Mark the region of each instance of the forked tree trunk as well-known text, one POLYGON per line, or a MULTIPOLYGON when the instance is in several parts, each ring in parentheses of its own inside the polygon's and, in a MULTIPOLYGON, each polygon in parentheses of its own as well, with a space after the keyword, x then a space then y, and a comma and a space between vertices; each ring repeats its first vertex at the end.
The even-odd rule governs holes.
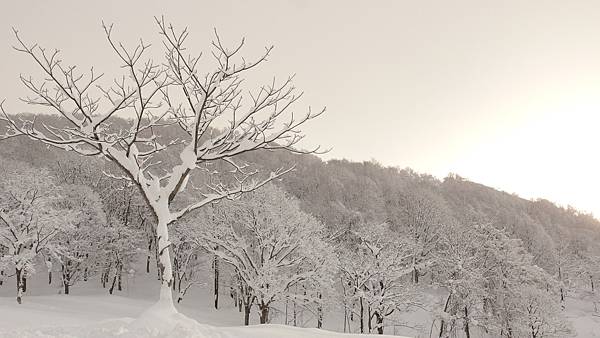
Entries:
POLYGON ((70 275, 68 266, 70 265, 68 261, 67 264, 63 264, 61 268, 62 272, 62 277, 64 289, 64 293, 66 294, 70 294, 69 293, 70 275))
POLYGON ((260 306, 260 324, 267 324, 269 320, 269 305, 267 304, 261 303, 260 306))
POLYGON ((375 315, 377 326, 377 328, 378 334, 383 335, 384 333, 384 324, 383 326, 384 319, 383 315, 378 312, 376 312, 375 315))
POLYGON ((110 270, 108 269, 106 269, 102 274, 102 278, 101 276, 102 282, 102 287, 105 288, 106 288, 106 284, 108 283, 109 275, 110 270))

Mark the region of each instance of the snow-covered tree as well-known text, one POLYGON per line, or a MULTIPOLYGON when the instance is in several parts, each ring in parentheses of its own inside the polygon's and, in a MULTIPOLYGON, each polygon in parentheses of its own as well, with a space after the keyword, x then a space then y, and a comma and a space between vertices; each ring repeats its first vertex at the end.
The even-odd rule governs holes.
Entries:
POLYGON ((94 274, 99 252, 98 244, 101 240, 102 229, 106 224, 107 220, 103 210, 100 198, 92 189, 86 186, 70 184, 72 185, 62 185, 63 195, 58 204, 62 210, 68 210, 74 214, 71 227, 61 229, 61 230, 54 240, 62 249, 53 253, 61 268, 61 276, 65 294, 69 294, 70 287, 80 280, 87 280, 88 276, 94 274))
MULTIPOLYGON (((434 267, 436 282, 447 290, 447 295, 442 304, 442 309, 436 314, 439 318, 440 338, 448 337, 457 330, 463 329, 468 338, 470 336, 472 323, 482 318, 481 300, 487 296, 484 289, 485 279, 485 271, 486 238, 485 231, 478 231, 483 227, 480 225, 455 225, 444 227, 440 242, 440 248, 436 253, 435 265, 434 267)), ((483 226, 488 228, 488 224, 483 226)))
POLYGON ((17 302, 21 303, 23 294, 26 290, 26 276, 35 272, 34 261, 38 255, 43 252, 49 257, 62 249, 52 240, 62 230, 70 227, 75 213, 59 208, 59 201, 61 197, 59 189, 54 183, 50 174, 47 170, 33 168, 23 163, 1 160, 0 165, 0 244, 8 249, 3 255, 2 260, 14 267, 17 281, 17 302))
POLYGON ((225 201, 211 209, 212 217, 204 217, 205 223, 202 231, 198 233, 198 240, 205 250, 218 256, 222 261, 231 265, 237 273, 247 312, 254 303, 259 307, 260 323, 269 322, 269 309, 274 302, 289 300, 295 302, 318 303, 323 301, 316 292, 302 292, 306 288, 322 292, 331 287, 333 276, 332 269, 336 266, 335 257, 325 238, 324 226, 310 215, 301 210, 297 201, 288 195, 281 189, 273 185, 268 185, 235 201, 225 201))
POLYGON ((415 304, 416 296, 408 277, 414 270, 412 244, 402 239, 398 234, 391 231, 387 223, 365 225, 353 233, 353 242, 347 247, 341 247, 338 251, 345 308, 349 310, 352 319, 358 317, 361 333, 376 331, 380 334, 383 334, 386 319, 396 312, 402 312, 411 305, 415 304))
POLYGON ((413 268, 412 277, 414 283, 418 283, 420 278, 426 272, 425 268, 429 263, 431 255, 439 240, 439 233, 442 225, 448 221, 449 217, 443 201, 437 196, 423 187, 416 186, 403 193, 400 198, 397 207, 400 213, 399 218, 398 230, 410 238, 413 243, 413 268))
POLYGON ((200 277, 206 268, 206 253, 194 238, 195 230, 192 228, 198 225, 187 222, 177 222, 173 229, 173 238, 171 247, 173 251, 174 284, 173 289, 178 293, 177 300, 178 303, 182 301, 190 287, 204 283, 200 277))
POLYGON ((532 256, 523 247, 520 240, 510 238, 505 232, 487 224, 457 225, 444 228, 441 245, 436 262, 436 283, 447 289, 448 294, 438 315, 440 323, 440 337, 447 337, 461 329, 468 338, 472 335, 475 328, 496 336, 507 337, 540 337, 561 335, 569 332, 559 309, 559 298, 552 299, 559 290, 557 281, 549 274, 534 264, 532 256))
POLYGON ((103 288, 110 284, 108 291, 112 295, 116 287, 118 291, 122 291, 122 283, 123 273, 128 271, 132 268, 137 256, 141 249, 142 241, 142 231, 131 226, 127 226, 119 220, 114 218, 109 218, 107 224, 100 228, 100 238, 96 247, 99 257, 101 272, 101 281, 103 288))
POLYGON ((262 64, 271 53, 271 46, 253 62, 239 56, 245 40, 232 48, 225 46, 217 34, 211 45, 211 53, 214 57, 213 70, 201 70, 200 57, 189 54, 184 45, 188 34, 187 29, 179 31, 158 17, 156 21, 161 36, 165 59, 157 62, 148 56, 150 45, 142 41, 136 47, 128 49, 113 37, 112 25, 103 27, 109 44, 121 64, 124 75, 111 82, 102 83, 102 76, 92 69, 87 75, 64 63, 57 51, 50 51, 35 44, 27 44, 15 30, 17 49, 30 57, 43 73, 42 80, 22 76, 21 81, 32 95, 24 99, 29 104, 59 114, 61 123, 39 125, 34 118, 19 118, 8 113, 2 104, 2 121, 7 127, 0 139, 22 135, 55 147, 87 156, 100 156, 114 163, 123 172, 114 176, 136 185, 156 218, 155 228, 162 283, 159 303, 174 311, 171 290, 173 279, 170 252, 169 225, 192 211, 224 198, 230 198, 255 189, 293 169, 281 168, 262 178, 238 160, 238 155, 260 149, 282 149, 297 151, 295 147, 303 137, 297 127, 321 114, 309 111, 303 116, 288 113, 299 97, 289 78, 278 84, 275 80, 245 95, 243 75, 262 64), (192 175, 198 172, 213 176, 202 186, 198 186, 200 199, 179 205, 175 204, 177 195, 186 188, 192 175), (215 172, 211 166, 215 162, 225 162, 230 168, 231 184, 224 183, 223 172, 215 172), (168 130, 177 130, 170 138, 168 130), (118 119, 119 115, 125 116, 127 120, 118 119))

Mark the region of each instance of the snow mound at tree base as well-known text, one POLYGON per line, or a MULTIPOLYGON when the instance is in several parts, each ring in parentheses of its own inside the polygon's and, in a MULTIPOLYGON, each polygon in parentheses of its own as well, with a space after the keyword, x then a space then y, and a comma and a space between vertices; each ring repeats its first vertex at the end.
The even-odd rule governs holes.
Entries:
POLYGON ((180 313, 170 304, 166 305, 159 302, 146 310, 136 319, 130 322, 119 335, 119 337, 179 337, 218 338, 222 337, 218 329, 208 325, 204 325, 180 313))

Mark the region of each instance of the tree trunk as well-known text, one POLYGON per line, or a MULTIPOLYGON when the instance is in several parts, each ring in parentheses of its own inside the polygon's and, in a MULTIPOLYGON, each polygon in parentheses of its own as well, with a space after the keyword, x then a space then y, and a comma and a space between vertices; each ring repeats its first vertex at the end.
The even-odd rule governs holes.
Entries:
POLYGON ((237 290, 234 289, 233 286, 230 286, 230 296, 232 299, 234 307, 235 309, 238 305, 238 295, 237 290))
POLYGON ((284 324, 287 325, 288 325, 288 305, 289 301, 290 300, 286 299, 285 304, 285 319, 284 324))
POLYGON ((160 266, 159 255, 159 251, 157 241, 157 237, 156 232, 153 237, 153 243, 155 258, 157 274, 157 277, 159 281, 162 280, 162 272, 160 266))
POLYGON ((52 271, 48 271, 48 284, 51 285, 52 281, 52 271))
POLYGON ((377 327, 378 334, 383 335, 384 333, 384 327, 383 323, 384 319, 383 315, 381 315, 378 311, 375 315, 376 319, 377 327))
POLYGON ((112 296, 115 287, 117 278, 117 274, 115 272, 111 286, 109 290, 109 294, 111 294, 112 296))
POLYGON ((263 303, 260 306, 260 324, 264 324, 268 323, 269 319, 269 306, 263 303))
POLYGON ((413 282, 416 284, 420 283, 419 282, 419 271, 416 266, 413 269, 413 282))
POLYGON ((347 306, 345 298, 344 299, 344 304, 343 302, 344 312, 344 317, 343 332, 345 333, 347 332, 348 316, 347 312, 348 312, 347 306))
MULTIPOLYGON (((439 338, 442 338, 445 330, 445 322, 442 318, 441 320, 440 327, 439 338)), ((447 298, 444 308, 444 312, 447 312, 452 294, 450 293, 447 298)))
POLYGON ((121 264, 119 264, 118 269, 117 268, 118 272, 117 279, 118 277, 117 289, 118 291, 122 291, 122 273, 123 265, 121 264))
POLYGON ((180 287, 182 281, 180 267, 178 258, 177 254, 175 254, 173 260, 173 265, 175 268, 173 276, 174 280, 173 279, 172 290, 174 291, 178 291, 176 288, 177 284, 180 287))
POLYGON ((183 278, 179 277, 177 279, 177 291, 180 292, 181 292, 181 287, 183 280, 183 278))
MULTIPOLYGON (((171 288, 173 283, 173 275, 169 247, 170 245, 168 231, 168 220, 161 219, 161 213, 157 212, 158 218, 158 223, 156 228, 158 256, 160 274, 161 278, 161 289, 159 303, 171 308, 174 310, 173 299, 171 288)), ((161 210, 164 215, 162 218, 166 217, 170 217, 168 210, 168 206, 165 205, 165 209, 161 210)))
POLYGON ((4 270, 0 270, 0 286, 2 286, 4 281, 4 270))
POLYGON ((245 304, 244 307, 244 325, 248 326, 249 324, 249 320, 251 308, 251 305, 249 304, 245 304))
POLYGON ((69 290, 70 276, 68 268, 69 264, 70 265, 67 261, 67 265, 63 264, 61 267, 62 275, 62 279, 64 287, 64 290, 65 294, 69 294, 69 290))
POLYGON ((297 327, 297 305, 295 301, 294 300, 293 307, 293 326, 297 327))
POLYGON ((218 309, 219 295, 219 269, 218 258, 215 254, 213 262, 214 276, 214 305, 215 309, 218 309))
POLYGON ((108 283, 109 273, 110 269, 109 271, 108 269, 103 272, 101 277, 102 283, 102 287, 105 288, 106 288, 106 284, 108 283))
POLYGON ((464 329, 466 337, 466 338, 470 338, 470 330, 469 325, 468 310, 466 306, 465 306, 464 310, 465 316, 465 322, 464 329))
POLYGON ((360 333, 364 333, 364 310, 363 299, 364 298, 360 297, 360 333))
POLYGON ((149 239, 148 244, 148 250, 146 264, 146 272, 149 273, 150 273, 150 265, 151 255, 152 245, 152 241, 153 240, 149 239))
POLYGON ((591 291, 594 291, 594 285, 593 276, 590 275, 590 281, 591 287, 591 291))
POLYGON ((368 333, 371 333, 372 331, 372 317, 371 308, 369 304, 367 307, 368 329, 368 333))
POLYGON ((23 287, 22 274, 22 269, 16 268, 16 275, 17 295, 16 300, 18 304, 21 304, 22 302, 23 287))
POLYGON ((565 299, 564 292, 562 284, 562 273, 560 265, 558 268, 558 272, 559 282, 561 283, 560 292, 560 298, 561 302, 564 302, 565 299))
MULTIPOLYGON (((322 304, 319 302, 317 310, 317 328, 322 328, 323 320, 323 311, 322 304)), ((322 298, 322 296, 320 292, 318 295, 319 300, 323 299, 322 298)))

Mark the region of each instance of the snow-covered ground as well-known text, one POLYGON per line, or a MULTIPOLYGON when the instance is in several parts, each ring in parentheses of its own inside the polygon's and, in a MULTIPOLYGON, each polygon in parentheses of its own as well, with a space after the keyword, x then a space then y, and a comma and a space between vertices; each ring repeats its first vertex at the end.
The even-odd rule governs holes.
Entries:
MULTIPOLYGON (((221 294, 220 310, 213 309, 210 287, 192 289, 184 301, 176 306, 181 314, 165 315, 169 319, 159 320, 143 313, 155 303, 159 286, 155 276, 141 273, 124 281, 125 290, 112 295, 100 287, 98 281, 92 280, 76 285, 70 295, 59 294, 59 284, 47 285, 43 272, 31 277, 23 304, 19 305, 15 302, 13 280, 7 280, 0 289, 0 337, 105 337, 109 336, 128 337, 232 337, 283 337, 355 337, 357 336, 312 328, 298 328, 276 324, 268 325, 241 326, 243 318, 226 294, 221 294), (169 336, 156 329, 161 327, 165 328, 169 336)), ((566 311, 568 318, 572 322, 578 338, 600 337, 600 317, 594 314, 594 305, 583 297, 568 298, 566 311)), ((423 314, 413 313, 401 319, 410 327, 387 328, 386 332, 419 338, 429 336, 430 320, 423 314)), ((342 316, 330 310, 325 317, 325 329, 341 331, 342 316)), ((252 312, 251 323, 258 323, 256 311, 252 312)), ((275 314, 273 322, 280 323, 282 319, 275 314)), ((306 326, 313 326, 309 320, 306 326)))
POLYGON ((214 325, 204 325, 182 314, 164 314, 159 325, 155 325, 155 317, 148 317, 143 313, 152 303, 146 300, 128 297, 104 295, 52 295, 48 296, 30 296, 23 305, 16 305, 13 298, 0 297, 0 337, 104 337, 108 336, 129 337, 198 337, 223 338, 246 337, 250 338, 269 337, 337 337, 341 338, 355 336, 311 328, 298 328, 281 325, 257 325, 246 327, 222 327, 217 325, 233 321, 232 317, 216 311, 194 311, 193 309, 181 307, 182 312, 186 312, 196 317, 205 315, 203 320, 214 325))
POLYGON ((591 338, 600 337, 600 313, 595 312, 594 306, 588 297, 576 295, 572 297, 567 298, 566 305, 566 309, 565 309, 567 318, 572 324, 578 338, 591 338))
POLYGON ((196 316, 207 313, 204 321, 215 325, 204 325, 182 314, 165 314, 162 318, 163 323, 152 323, 143 313, 152 303, 146 300, 120 296, 100 295, 53 295, 49 296, 30 296, 24 304, 19 306, 15 304, 14 299, 6 297, 0 298, 0 337, 104 337, 108 336, 131 337, 212 337, 216 338, 253 337, 347 337, 348 335, 340 334, 329 331, 306 328, 297 328, 281 325, 266 325, 243 327, 225 327, 215 326, 233 319, 225 315, 218 315, 209 311, 194 311, 190 309, 181 309, 196 316))
MULTIPOLYGON (((57 282, 52 285, 47 284, 45 272, 40 272, 28 279, 28 289, 22 304, 16 304, 14 280, 8 279, 0 289, 0 338, 35 337, 105 337, 109 336, 128 337, 202 337, 229 338, 246 337, 250 338, 269 337, 342 337, 357 336, 310 328, 298 328, 277 324, 243 327, 243 314, 238 312, 230 298, 225 294, 221 295, 220 309, 216 310, 212 306, 211 291, 209 287, 201 287, 190 290, 184 301, 176 306, 179 314, 164 314, 160 321, 145 312, 154 305, 158 296, 159 284, 154 274, 138 273, 135 277, 129 276, 124 280, 124 291, 109 295, 106 289, 101 288, 97 280, 82 282, 73 287, 69 295, 63 295, 57 282)), ((258 323, 258 315, 254 310, 251 315, 251 323, 258 323)), ((336 316, 329 316, 331 319, 326 327, 336 329, 337 325, 331 325, 336 316)), ((278 319, 274 312, 274 323, 278 319)))

